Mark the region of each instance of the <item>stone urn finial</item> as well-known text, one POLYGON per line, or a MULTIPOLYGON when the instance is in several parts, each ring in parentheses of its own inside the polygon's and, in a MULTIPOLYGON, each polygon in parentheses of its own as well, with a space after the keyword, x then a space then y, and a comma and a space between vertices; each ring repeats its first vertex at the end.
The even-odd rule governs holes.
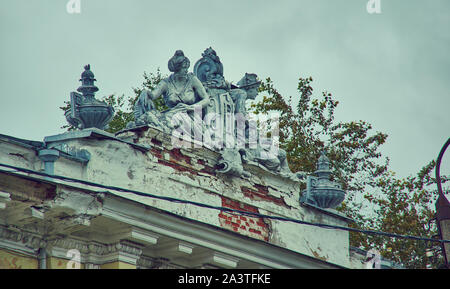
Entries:
POLYGON ((96 80, 89 64, 84 67, 84 71, 81 75, 81 86, 76 90, 82 94, 75 92, 71 92, 71 109, 65 113, 67 121, 73 126, 79 129, 96 128, 104 130, 109 122, 110 122, 114 114, 114 109, 102 101, 95 100, 95 94, 99 89, 93 84, 96 80))
POLYGON ((308 203, 317 206, 321 208, 334 208, 338 206, 345 198, 345 191, 341 189, 340 185, 330 180, 330 176, 332 172, 330 168, 330 159, 326 156, 326 152, 322 151, 317 163, 317 169, 314 174, 317 176, 307 176, 307 189, 303 193, 301 200, 301 202, 308 203))
POLYGON ((95 93, 100 89, 94 85, 94 81, 96 81, 96 80, 93 73, 90 69, 90 65, 89 64, 84 67, 85 71, 81 74, 81 78, 80 80, 82 84, 77 90, 77 91, 81 92, 84 97, 93 101, 95 93))

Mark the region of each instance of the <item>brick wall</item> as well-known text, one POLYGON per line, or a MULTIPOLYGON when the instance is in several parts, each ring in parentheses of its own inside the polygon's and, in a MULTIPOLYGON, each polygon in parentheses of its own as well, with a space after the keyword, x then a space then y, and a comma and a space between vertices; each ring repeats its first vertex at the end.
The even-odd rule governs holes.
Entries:
MULTIPOLYGON (((260 218, 245 216, 238 214, 234 214, 227 212, 221 211, 218 216, 221 227, 228 229, 241 234, 265 241, 269 241, 270 228, 269 224, 265 223, 264 219, 260 218)), ((247 212, 259 213, 258 208, 241 202, 222 197, 222 207, 224 207, 247 212)))
MULTIPOLYGON (((193 175, 198 175, 198 173, 205 173, 212 176, 216 176, 215 168, 210 166, 202 159, 195 159, 182 153, 180 149, 176 148, 169 150, 165 149, 157 140, 152 139, 153 146, 150 152, 153 156, 157 157, 160 164, 171 167, 176 170, 182 172, 188 172, 193 175)), ((220 226, 243 235, 266 241, 269 241, 270 227, 269 223, 266 223, 263 218, 257 218, 221 211, 218 215, 220 226)), ((272 202, 282 206, 287 206, 283 199, 269 195, 268 189, 261 185, 255 185, 251 188, 245 187, 241 187, 242 196, 248 197, 252 200, 272 202)), ((259 213, 258 208, 254 206, 230 199, 222 196, 222 206, 228 208, 250 212, 259 213)))

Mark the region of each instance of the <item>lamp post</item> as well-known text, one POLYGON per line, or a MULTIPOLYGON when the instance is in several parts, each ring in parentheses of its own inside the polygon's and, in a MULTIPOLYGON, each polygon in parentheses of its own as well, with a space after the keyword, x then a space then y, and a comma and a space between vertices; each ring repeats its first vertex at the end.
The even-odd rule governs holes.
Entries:
MULTIPOLYGON (((446 240, 450 239, 450 203, 444 194, 442 190, 440 175, 440 165, 445 151, 450 144, 450 137, 442 148, 437 160, 436 165, 436 179, 438 190, 439 197, 436 202, 436 214, 437 224, 439 232, 440 238, 446 240)), ((445 266, 450 269, 449 260, 450 262, 450 243, 442 243, 442 249, 444 257, 445 262, 445 266)))

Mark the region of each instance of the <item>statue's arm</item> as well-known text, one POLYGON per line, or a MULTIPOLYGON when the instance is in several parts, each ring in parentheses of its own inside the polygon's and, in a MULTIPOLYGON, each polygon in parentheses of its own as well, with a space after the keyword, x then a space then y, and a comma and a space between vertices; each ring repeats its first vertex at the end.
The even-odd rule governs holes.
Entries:
POLYGON ((196 76, 193 76, 192 83, 193 81, 193 87, 197 93, 201 100, 197 103, 196 104, 196 105, 200 105, 203 108, 207 106, 210 102, 210 98, 203 85, 200 81, 196 76))
POLYGON ((136 103, 134 107, 134 112, 135 120, 138 120, 140 116, 151 110, 155 109, 155 107, 153 101, 154 100, 163 94, 167 89, 167 85, 165 81, 161 81, 154 90, 150 91, 151 90, 142 90, 136 103))
POLYGON ((163 80, 164 81, 160 81, 157 85, 152 91, 148 90, 147 90, 142 91, 146 93, 146 97, 151 100, 154 100, 161 96, 161 95, 167 91, 167 82, 163 80))

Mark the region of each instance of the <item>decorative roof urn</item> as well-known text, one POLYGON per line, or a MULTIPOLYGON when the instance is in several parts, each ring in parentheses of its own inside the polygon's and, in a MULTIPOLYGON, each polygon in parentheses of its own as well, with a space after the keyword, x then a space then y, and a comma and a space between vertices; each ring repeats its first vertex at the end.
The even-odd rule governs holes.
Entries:
POLYGON ((106 104, 106 102, 95 100, 95 94, 99 89, 94 84, 95 79, 94 75, 90 69, 90 65, 89 64, 84 67, 85 71, 81 75, 81 79, 82 85, 76 90, 82 94, 75 92, 71 92, 71 109, 65 113, 67 121, 73 126, 80 129, 95 128, 104 130, 113 117, 114 113, 113 107, 106 104))
POLYGON ((340 185, 334 182, 330 181, 329 177, 331 174, 330 166, 330 162, 328 158, 325 154, 323 151, 318 161, 317 168, 315 172, 316 177, 312 176, 308 176, 307 181, 307 189, 303 193, 303 195, 300 201, 323 208, 334 208, 338 206, 345 198, 345 192, 342 190, 340 185))

